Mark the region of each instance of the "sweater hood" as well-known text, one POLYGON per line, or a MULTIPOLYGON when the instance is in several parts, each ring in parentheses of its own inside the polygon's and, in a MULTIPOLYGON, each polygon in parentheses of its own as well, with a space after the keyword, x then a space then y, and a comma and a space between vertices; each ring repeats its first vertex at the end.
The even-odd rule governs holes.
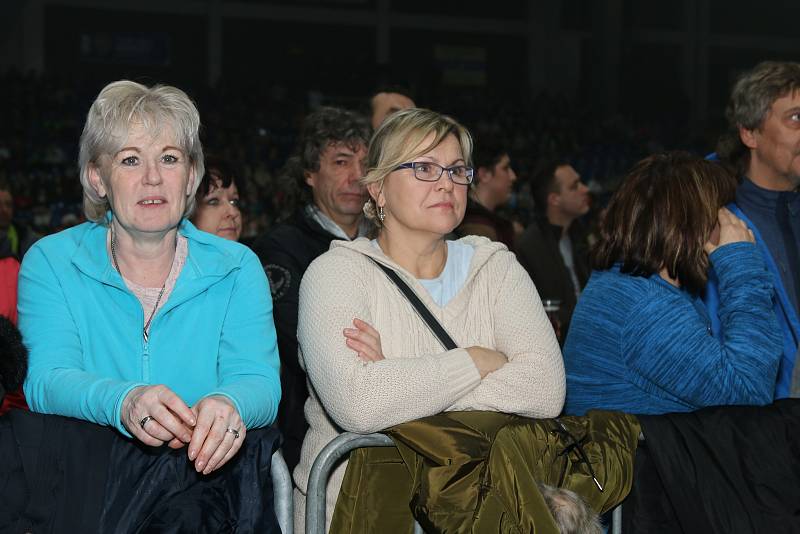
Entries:
MULTIPOLYGON (((469 272, 466 282, 467 283, 497 254, 511 254, 506 245, 499 242, 491 241, 487 237, 471 235, 460 238, 457 242, 473 247, 474 254, 471 260, 469 272)), ((373 245, 370 239, 362 237, 352 241, 335 240, 331 244, 330 250, 341 248, 350 250, 373 259, 395 270, 407 280, 417 280, 414 276, 387 256, 377 247, 373 245)))

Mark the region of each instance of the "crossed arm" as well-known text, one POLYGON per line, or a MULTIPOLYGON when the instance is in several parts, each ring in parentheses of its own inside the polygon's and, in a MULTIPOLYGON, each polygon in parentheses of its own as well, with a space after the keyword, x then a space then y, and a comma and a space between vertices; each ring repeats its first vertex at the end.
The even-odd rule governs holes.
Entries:
MULTIPOLYGON (((368 294, 367 283, 355 276, 360 266, 350 266, 347 277, 331 277, 331 270, 344 269, 341 258, 328 257, 312 265, 303 281, 300 294, 300 318, 298 332, 303 360, 314 388, 328 412, 340 427, 355 432, 372 432, 396 424, 448 410, 489 410, 544 417, 558 415, 563 404, 565 388, 563 364, 557 342, 529 276, 515 261, 497 263, 498 272, 487 276, 499 276, 501 290, 495 296, 490 313, 497 347, 471 346, 465 349, 384 357, 380 331, 372 326, 375 321, 368 303, 376 297, 368 294)), ((407 320, 424 330, 416 322, 421 320, 414 315, 407 320)), ((381 298, 403 298, 384 294, 381 298)), ((417 335, 410 329, 408 336, 417 335)))

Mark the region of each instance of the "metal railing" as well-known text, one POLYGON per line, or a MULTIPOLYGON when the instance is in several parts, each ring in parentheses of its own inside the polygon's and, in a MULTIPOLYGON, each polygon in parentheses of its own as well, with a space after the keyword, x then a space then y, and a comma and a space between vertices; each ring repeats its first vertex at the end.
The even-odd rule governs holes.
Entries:
MULTIPOLYGON (((306 509, 306 534, 325 534, 326 506, 326 490, 327 482, 331 472, 341 458, 355 449, 363 447, 395 447, 394 443, 388 436, 378 433, 365 435, 346 432, 331 440, 320 452, 313 463, 309 476, 306 509)), ((622 534, 622 504, 613 509, 612 513, 611 534, 622 534)), ((414 534, 425 533, 415 520, 414 534)), ((639 438, 640 442, 644 441, 644 436, 640 433, 639 438)))
MULTIPOLYGON (((307 491, 306 512, 306 534, 325 534, 326 514, 326 490, 327 482, 331 472, 341 458, 356 448, 367 447, 395 447, 394 442, 386 435, 377 433, 365 435, 346 432, 336 437, 327 444, 317 456, 310 471, 307 491)), ((422 528, 415 521, 414 534, 423 534, 422 528)))
POLYGON ((293 486, 292 479, 287 466, 280 450, 272 454, 271 471, 275 513, 281 531, 285 534, 293 534, 294 527, 293 522, 294 518, 293 499, 293 486))

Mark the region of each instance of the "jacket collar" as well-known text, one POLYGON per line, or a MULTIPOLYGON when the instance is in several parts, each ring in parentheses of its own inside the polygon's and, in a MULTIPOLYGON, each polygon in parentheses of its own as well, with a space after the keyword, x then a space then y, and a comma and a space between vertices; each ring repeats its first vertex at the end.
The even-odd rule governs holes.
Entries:
POLYGON ((780 307, 785 315, 787 323, 791 326, 794 331, 795 340, 800 336, 800 318, 795 310, 781 281, 780 272, 774 259, 759 231, 755 224, 750 220, 736 203, 731 203, 726 207, 746 224, 747 226, 754 234, 756 247, 760 250, 768 270, 773 274, 774 286, 774 290, 780 307))
POLYGON ((470 213, 474 215, 478 215, 490 218, 492 221, 498 218, 497 214, 487 208, 470 195, 467 201, 467 209, 470 213))
POLYGON ((759 186, 753 182, 748 177, 744 177, 736 192, 736 201, 737 205, 749 206, 772 212, 774 211, 780 197, 780 192, 766 189, 759 186))
MULTIPOLYGON (((315 223, 328 233, 334 235, 336 239, 352 240, 340 226, 321 211, 313 202, 305 206, 305 213, 306 217, 315 223)), ((367 219, 362 216, 360 220, 356 238, 359 237, 366 237, 371 229, 371 225, 367 219)))
POLYGON ((562 237, 563 231, 563 227, 555 224, 551 223, 547 217, 543 215, 536 216, 537 223, 542 232, 554 238, 556 242, 560 241, 562 237))
MULTIPOLYGON (((184 218, 177 229, 188 240, 188 253, 186 262, 176 284, 173 295, 185 286, 205 288, 218 279, 223 277, 238 267, 239 263, 235 248, 242 246, 232 242, 228 243, 223 239, 198 230, 192 223, 184 218)), ((111 264, 106 245, 109 218, 102 223, 84 223, 88 226, 70 260, 83 273, 103 283, 125 290, 127 289, 121 277, 111 264)))
POLYGON ((283 222, 283 224, 300 228, 306 233, 310 233, 327 240, 340 239, 326 230, 318 223, 318 222, 308 215, 305 206, 297 208, 292 216, 283 222))

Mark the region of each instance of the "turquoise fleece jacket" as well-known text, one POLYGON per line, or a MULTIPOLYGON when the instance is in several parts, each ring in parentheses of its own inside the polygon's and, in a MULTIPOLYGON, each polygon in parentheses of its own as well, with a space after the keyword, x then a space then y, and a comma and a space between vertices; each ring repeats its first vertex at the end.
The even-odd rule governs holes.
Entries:
POLYGON ((657 414, 693 411, 705 406, 743 404, 764 405, 772 402, 778 366, 782 355, 781 334, 772 306, 773 278, 756 246, 750 243, 731 243, 718 248, 708 257, 719 278, 720 304, 719 313, 724 332, 721 340, 713 335, 710 318, 701 299, 671 285, 657 275, 644 277, 621 273, 618 268, 594 272, 576 307, 564 349, 567 383, 566 414, 581 415, 591 409, 605 409, 637 414, 657 414))
POLYGON ((220 394, 232 400, 248 429, 270 425, 275 418, 280 397, 279 364, 269 287, 258 257, 245 246, 197 230, 189 221, 182 221, 178 231, 188 239, 188 257, 169 298, 152 320, 148 343, 142 338, 143 311, 140 303, 111 264, 106 249, 107 226, 88 222, 39 240, 25 255, 19 278, 19 325, 29 352, 29 372, 23 388, 31 409, 37 412, 64 415, 114 427, 129 436, 120 419, 123 400, 132 389, 140 385, 165 384, 191 407, 207 395, 220 394))

